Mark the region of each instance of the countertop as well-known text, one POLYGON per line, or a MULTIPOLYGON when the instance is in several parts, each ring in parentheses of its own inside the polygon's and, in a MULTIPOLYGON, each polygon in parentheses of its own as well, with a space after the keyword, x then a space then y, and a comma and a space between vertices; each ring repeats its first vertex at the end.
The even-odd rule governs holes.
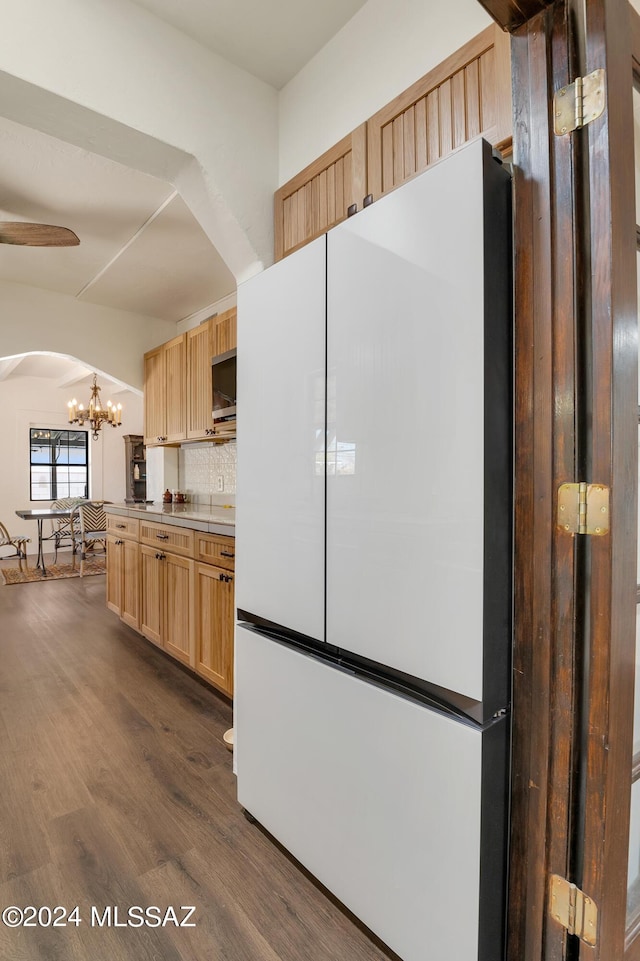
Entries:
POLYGON ((160 503, 142 504, 121 503, 123 504, 104 504, 104 512, 135 518, 144 517, 154 522, 165 523, 200 531, 231 536, 235 536, 235 506, 226 507, 221 505, 203 506, 192 504, 166 504, 160 503))

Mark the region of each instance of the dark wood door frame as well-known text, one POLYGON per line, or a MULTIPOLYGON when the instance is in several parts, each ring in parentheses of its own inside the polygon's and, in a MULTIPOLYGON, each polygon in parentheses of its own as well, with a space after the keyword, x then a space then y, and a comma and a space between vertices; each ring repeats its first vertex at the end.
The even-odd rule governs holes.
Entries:
POLYGON ((548 875, 568 876, 571 856, 569 838, 575 792, 573 746, 577 710, 574 587, 578 572, 575 540, 558 531, 555 522, 556 491, 561 483, 577 479, 576 342, 575 315, 579 293, 576 275, 577 167, 574 137, 556 138, 552 132, 551 105, 554 90, 567 84, 575 71, 569 37, 568 4, 549 5, 512 33, 512 82, 514 106, 515 385, 516 408, 514 638, 512 831, 508 959, 555 961, 563 957, 566 936, 558 925, 547 923, 548 875))
POLYGON ((594 400, 589 456, 591 477, 611 488, 611 535, 589 539, 590 602, 586 677, 588 704, 585 726, 586 793, 581 884, 600 906, 599 938, 594 961, 615 961, 640 954, 640 939, 632 949, 632 955, 625 953, 628 842, 633 743, 633 713, 636 652, 635 633, 636 558, 637 496, 632 496, 638 480, 636 244, 632 85, 633 77, 628 3, 623 0, 590 0, 586 5, 585 74, 606 64, 607 112, 583 130, 589 155, 591 282, 591 330, 592 352, 590 392, 594 400))
POLYGON ((504 29, 512 33, 532 20, 539 14, 544 12, 549 6, 553 5, 554 0, 479 0, 480 3, 499 25, 504 29))
POLYGON ((512 823, 508 961, 552 961, 582 957, 580 945, 548 915, 549 876, 556 873, 582 886, 600 905, 606 903, 597 949, 586 949, 591 961, 622 961, 626 872, 621 880, 620 862, 625 856, 631 757, 630 705, 633 696, 634 626, 629 624, 627 590, 636 573, 629 532, 635 530, 635 503, 629 503, 628 491, 634 488, 635 439, 636 423, 626 406, 637 363, 628 348, 635 324, 635 263, 629 264, 631 208, 633 165, 628 124, 631 92, 631 58, 626 0, 587 0, 586 39, 580 52, 576 43, 581 7, 572 0, 481 0, 481 4, 512 36, 514 180, 516 461, 515 466, 515 557, 512 823), (560 483, 581 479, 611 486, 612 533, 602 539, 568 535, 556 526, 556 493, 560 483), (562 138, 553 134, 552 94, 580 74, 606 65, 608 106, 602 120, 562 138), (592 606, 580 601, 593 580, 592 606), (605 831, 604 804, 608 802, 607 823, 615 828, 605 831))

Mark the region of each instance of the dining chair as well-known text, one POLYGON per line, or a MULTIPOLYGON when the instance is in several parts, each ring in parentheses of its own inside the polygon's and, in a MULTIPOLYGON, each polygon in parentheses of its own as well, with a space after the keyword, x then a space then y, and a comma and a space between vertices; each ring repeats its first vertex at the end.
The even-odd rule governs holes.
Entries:
POLYGON ((24 559, 26 569, 28 569, 27 549, 26 545, 30 542, 31 538, 20 535, 10 535, 8 529, 0 521, 0 547, 6 547, 10 546, 15 549, 18 559, 19 571, 23 569, 22 564, 24 559))
POLYGON ((84 574, 83 565, 88 552, 106 554, 107 533, 106 516, 104 509, 104 501, 83 501, 75 506, 71 513, 71 528, 74 545, 74 566, 76 554, 80 553, 80 577, 84 574))
MULTIPOLYGON (((57 563, 57 556, 59 547, 72 547, 74 550, 74 541, 71 526, 71 514, 67 517, 60 517, 52 520, 52 533, 49 538, 54 540, 54 564, 57 563)), ((84 501, 86 498, 62 498, 52 502, 51 509, 69 509, 84 501)), ((79 520, 76 515, 74 520, 74 524, 79 525, 79 520)))

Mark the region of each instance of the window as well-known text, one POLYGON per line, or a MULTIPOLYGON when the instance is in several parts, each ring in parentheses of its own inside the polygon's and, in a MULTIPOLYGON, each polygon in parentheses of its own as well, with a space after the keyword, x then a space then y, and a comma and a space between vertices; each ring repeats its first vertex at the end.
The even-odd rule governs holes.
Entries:
POLYGON ((30 428, 30 500, 35 501, 49 501, 70 497, 88 497, 88 433, 84 431, 76 431, 30 428))

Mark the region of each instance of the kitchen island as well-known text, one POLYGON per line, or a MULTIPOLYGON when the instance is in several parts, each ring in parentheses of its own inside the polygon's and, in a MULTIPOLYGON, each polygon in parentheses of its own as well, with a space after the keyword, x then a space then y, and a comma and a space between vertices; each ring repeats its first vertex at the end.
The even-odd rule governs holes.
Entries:
POLYGON ((105 504, 107 516, 107 606, 127 624, 225 694, 231 697, 233 690, 234 573, 235 563, 235 511, 234 507, 185 504, 105 504))

